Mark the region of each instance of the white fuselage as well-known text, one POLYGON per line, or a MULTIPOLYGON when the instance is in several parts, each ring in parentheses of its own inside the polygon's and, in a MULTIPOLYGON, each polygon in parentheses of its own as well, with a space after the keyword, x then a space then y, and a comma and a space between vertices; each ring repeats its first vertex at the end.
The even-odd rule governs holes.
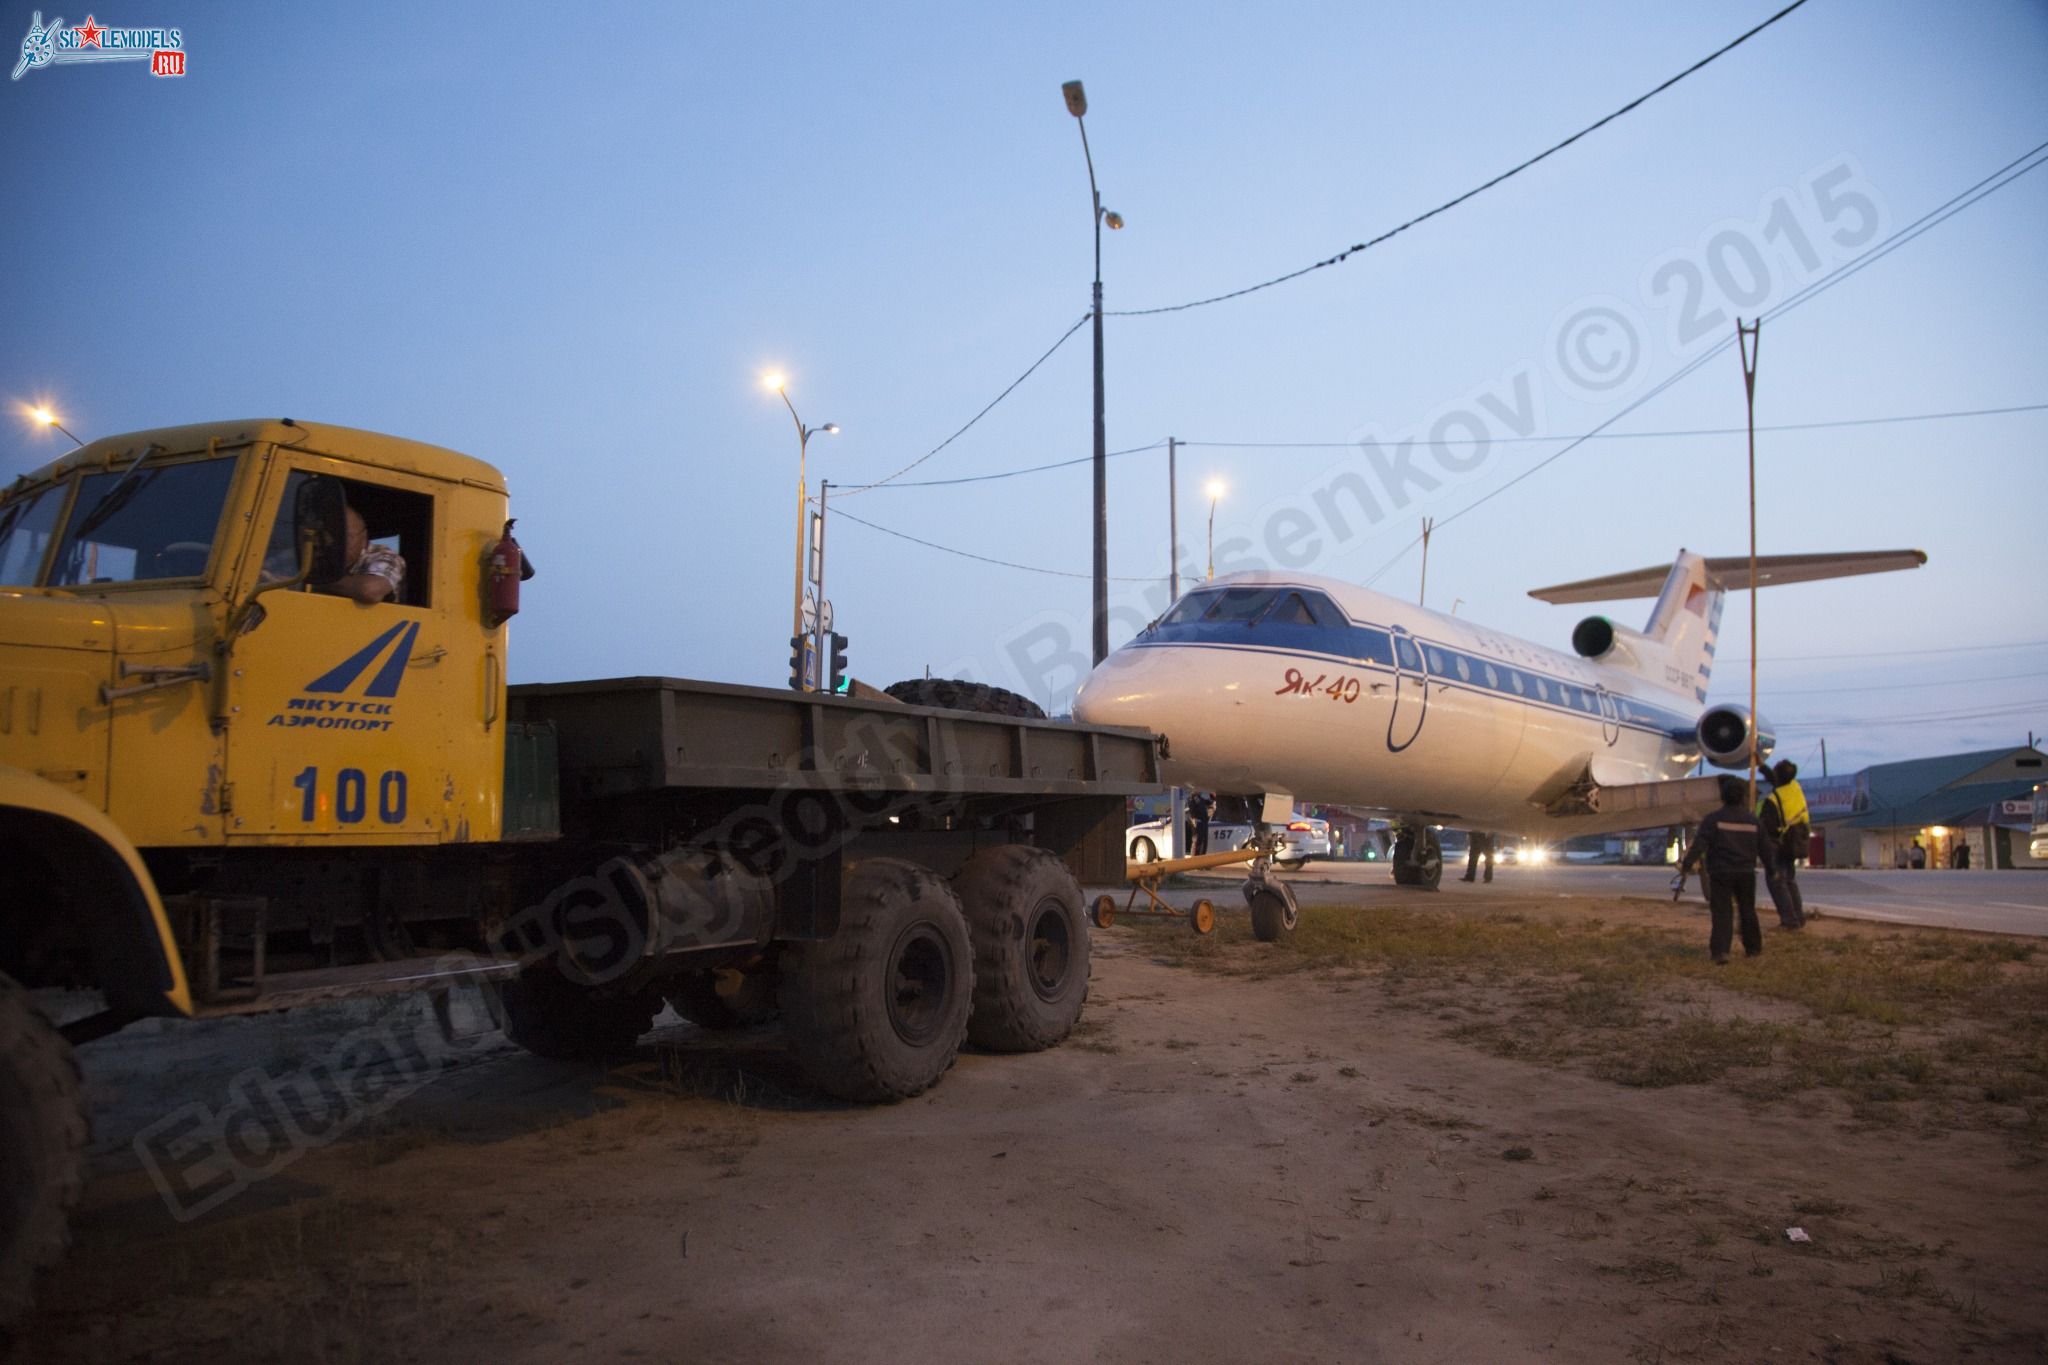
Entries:
POLYGON ((1298 590, 1306 612, 1270 612, 1256 622, 1191 618, 1177 607, 1098 666, 1077 695, 1076 716, 1087 722, 1149 727, 1167 739, 1166 781, 1231 794, 1283 792, 1300 799, 1372 809, 1475 829, 1522 833, 1556 832, 1559 824, 1540 809, 1546 795, 1588 778, 1603 786, 1683 777, 1700 758, 1693 733, 1704 683, 1681 690, 1664 684, 1681 680, 1640 636, 1632 668, 1577 658, 1339 581, 1263 572, 1235 575, 1194 590, 1248 588, 1298 590))

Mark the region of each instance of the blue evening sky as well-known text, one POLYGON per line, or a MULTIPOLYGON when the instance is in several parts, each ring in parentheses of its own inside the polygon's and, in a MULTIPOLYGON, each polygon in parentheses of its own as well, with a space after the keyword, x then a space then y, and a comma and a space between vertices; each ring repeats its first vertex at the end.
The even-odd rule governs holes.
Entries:
MULTIPOLYGON (((0 342, 0 398, 48 401, 84 437, 207 418, 282 414, 435 441, 501 466, 540 575, 514 628, 515 681, 657 673, 776 685, 786 676, 795 528, 795 431, 759 374, 781 368, 805 420, 845 427, 812 443, 812 475, 851 485, 889 475, 956 431, 1086 313, 1092 261, 1085 164, 1059 83, 1082 77, 1104 203, 1129 221, 1102 243, 1109 310, 1155 307, 1228 291, 1313 263, 1466 190, 1638 95, 1775 11, 1777 4, 1284 4, 226 5, 111 0, 97 23, 182 28, 189 74, 160 80, 134 64, 44 67, 0 88, 0 251, 11 284, 0 342)), ((1219 477, 1218 568, 1292 565, 1412 596, 1419 517, 1434 515, 1428 603, 1563 648, 1580 610, 1532 603, 1529 587, 1746 546, 1744 440, 1736 435, 1593 440, 1451 523, 1560 445, 1500 439, 1585 432, 1732 333, 1734 315, 1773 307, 2048 139, 2048 10, 2034 0, 1815 0, 1708 68, 1510 182, 1339 265, 1214 307, 1107 321, 1108 443, 1328 443, 1322 448, 1183 447, 1178 460, 1184 572, 1202 571, 1206 481, 1219 477)), ((1763 552, 1918 546, 1931 562, 1914 574, 1772 590, 1761 613, 1764 707, 1802 761, 1825 735, 1832 767, 2019 741, 2048 727, 2048 598, 2040 580, 2048 411, 1761 435, 1763 552)), ((1086 463, 1006 480, 862 492, 832 521, 829 594, 863 680, 967 673, 1064 703, 1088 646, 1089 474, 1086 463), (1000 567, 893 538, 850 516, 943 546, 1058 573, 1000 567)), ((1766 426, 2048 403, 2048 172, 2024 177, 1764 326, 1757 409, 1766 426)), ((1090 338, 1085 326, 986 418, 900 482, 966 478, 1089 454, 1090 338)), ((1111 461, 1111 574, 1156 581, 1169 564, 1164 449, 1111 461)), ((1614 424, 1614 433, 1741 427, 1742 375, 1731 350, 1614 424)), ((30 469, 61 452, 61 437, 0 422, 0 474, 30 469)), ((1746 693, 1747 604, 1732 600, 1716 696, 1746 693)), ((1117 584, 1117 640, 1156 613, 1163 587, 1117 584)), ((9 66, 34 7, 7 0, 0 21, 9 66)))

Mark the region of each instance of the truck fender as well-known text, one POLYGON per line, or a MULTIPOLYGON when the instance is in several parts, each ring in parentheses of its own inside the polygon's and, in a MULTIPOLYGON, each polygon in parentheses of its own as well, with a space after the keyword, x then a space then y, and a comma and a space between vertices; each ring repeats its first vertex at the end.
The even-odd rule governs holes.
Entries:
MULTIPOLYGON (((173 1012, 190 1017, 193 1011, 190 989, 171 927, 153 880, 137 849, 108 816, 72 792, 21 768, 0 764, 0 837, 24 837, 47 849, 54 840, 62 856, 77 859, 82 874, 93 875, 121 904, 109 907, 111 925, 128 927, 120 958, 135 981, 102 983, 112 997, 120 993, 137 1007, 159 994, 173 1012)), ((160 1005, 149 1012, 164 1012, 160 1005)))

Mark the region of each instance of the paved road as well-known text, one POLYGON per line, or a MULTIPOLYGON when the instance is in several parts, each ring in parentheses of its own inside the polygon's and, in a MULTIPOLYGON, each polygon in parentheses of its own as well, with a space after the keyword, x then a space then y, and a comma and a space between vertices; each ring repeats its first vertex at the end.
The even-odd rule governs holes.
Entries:
MULTIPOLYGON (((2011 934, 2048 936, 2048 871, 1926 871, 1802 869, 1800 878, 1807 907, 1846 917, 2011 934)), ((1567 864, 1528 868, 1500 867, 1492 884, 1463 884, 1448 869, 1441 894, 1467 896, 1552 890, 1560 896, 1638 896, 1669 898, 1670 868, 1567 864)), ((1313 864, 1302 872, 1287 874, 1303 903, 1332 903, 1354 898, 1361 889, 1394 891, 1386 865, 1376 863, 1334 862, 1313 864)), ((1768 921, 1772 914, 1759 876, 1760 909, 1768 921)), ((1689 898, 1698 899, 1697 881, 1686 891, 1689 898)))

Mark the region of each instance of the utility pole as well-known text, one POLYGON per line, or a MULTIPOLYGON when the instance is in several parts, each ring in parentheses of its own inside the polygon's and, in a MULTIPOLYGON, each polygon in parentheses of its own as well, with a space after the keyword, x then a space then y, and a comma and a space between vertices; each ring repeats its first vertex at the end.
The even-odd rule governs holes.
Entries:
POLYGON ((1177 485, 1176 461, 1177 449, 1177 438, 1169 437, 1169 512, 1170 534, 1170 601, 1177 601, 1179 596, 1178 579, 1177 485))
POLYGON ((1828 763, 1825 739, 1823 736, 1820 741, 1820 754, 1822 766, 1822 775, 1824 779, 1828 776, 1828 763))
POLYGON ((1434 523, 1434 518, 1426 517, 1422 519, 1421 541, 1422 549, 1421 581, 1418 596, 1418 606, 1425 605, 1429 543, 1434 523))
POLYGON ((1749 712, 1752 729, 1749 759, 1749 808, 1754 810, 1757 799, 1757 776, 1759 760, 1755 731, 1757 711, 1757 609, 1758 601, 1754 398, 1760 338, 1761 318, 1745 328, 1738 316, 1738 346, 1745 386, 1748 434, 1750 628, 1750 697, 1749 712))

